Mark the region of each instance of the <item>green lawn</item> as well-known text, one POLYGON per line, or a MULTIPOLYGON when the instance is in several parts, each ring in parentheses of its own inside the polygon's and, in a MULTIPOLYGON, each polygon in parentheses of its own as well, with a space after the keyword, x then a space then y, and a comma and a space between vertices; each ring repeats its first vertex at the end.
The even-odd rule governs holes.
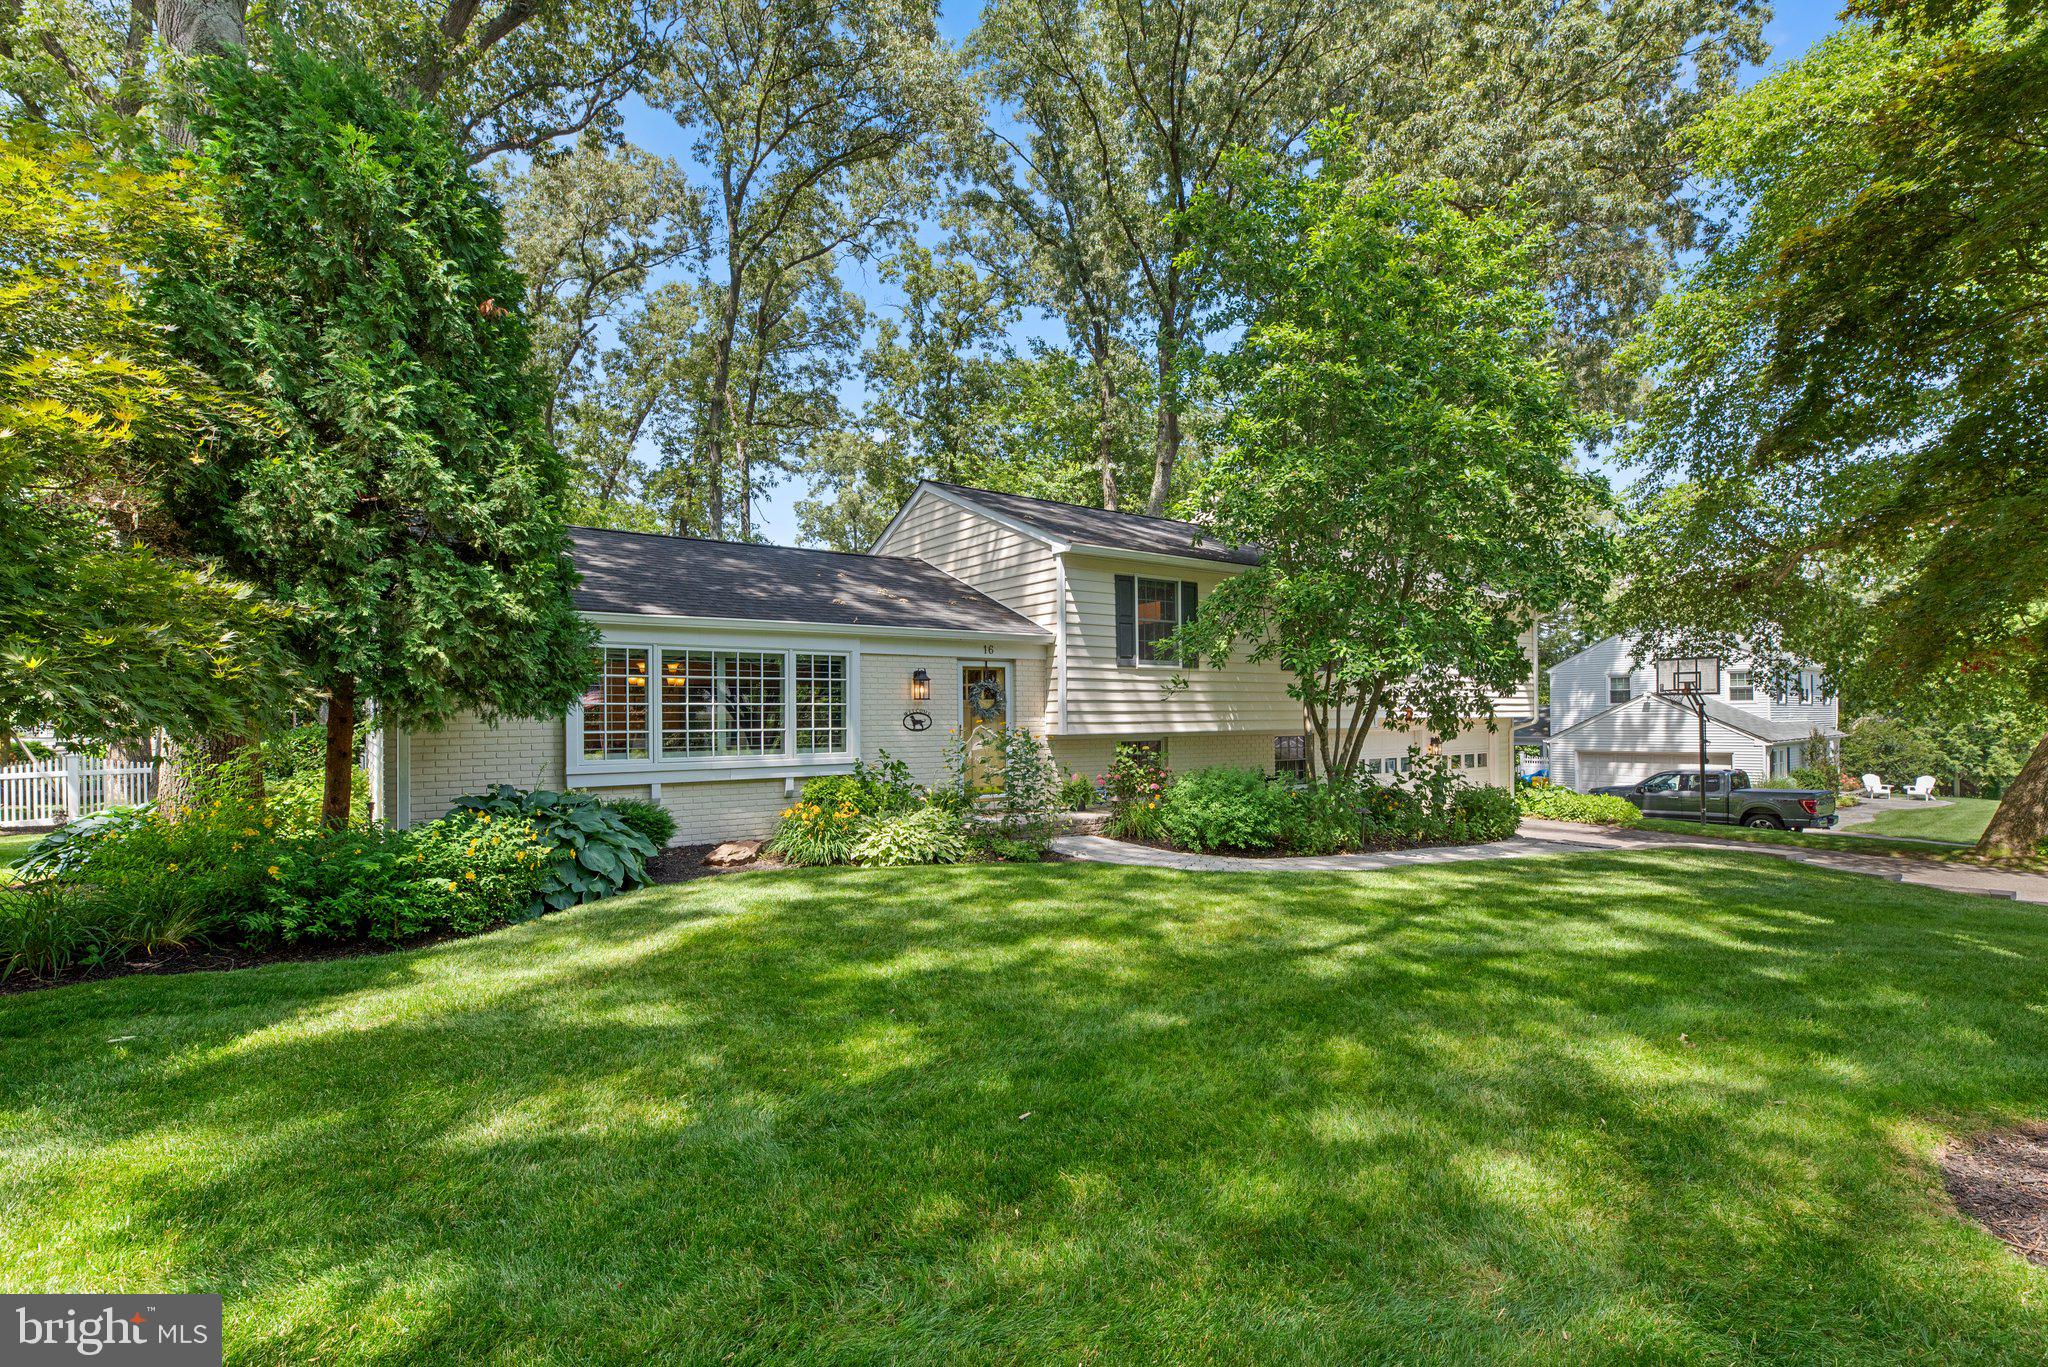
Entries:
POLYGON ((1200 875, 1098 866, 750 874, 643 892, 482 938, 394 956, 87 985, 0 1000, 0 1279, 6 1289, 212 1289, 226 1294, 230 1362, 1173 1362, 2038 1360, 2048 1337, 2048 1277, 1947 1213, 1930 1156, 1948 1135, 2048 1115, 2048 922, 2039 909, 1816 871, 1732 852, 1591 854, 1347 876, 1200 875))
POLYGON ((11 835, 0 834, 0 879, 10 875, 13 862, 25 854, 29 848, 40 838, 40 832, 27 834, 11 835))
POLYGON ((1704 826, 1696 821, 1645 817, 1639 824, 1639 829, 1664 833, 1713 838, 1737 842, 1810 847, 1844 852, 1940 858, 1952 855, 1969 855, 1972 847, 1965 845, 1948 846, 1917 844, 1879 837, 1854 834, 1866 828, 1853 826, 1848 834, 1838 831, 1794 831, 1765 828, 1751 828, 1710 823, 1704 826))
POLYGON ((1919 807, 1878 813, 1869 825, 1853 828, 1873 834, 1966 842, 1975 842, 1982 834, 1999 804, 1995 799, 1961 798, 1948 800, 1950 805, 1919 807))

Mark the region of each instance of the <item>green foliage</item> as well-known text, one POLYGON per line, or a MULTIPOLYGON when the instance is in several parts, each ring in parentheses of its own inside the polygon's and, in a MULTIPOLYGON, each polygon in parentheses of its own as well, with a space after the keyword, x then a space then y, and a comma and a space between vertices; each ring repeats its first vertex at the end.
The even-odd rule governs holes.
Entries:
POLYGON ((1640 810, 1626 799, 1609 795, 1580 794, 1564 787, 1532 785, 1518 789, 1514 796, 1521 814, 1542 819, 1624 827, 1635 827, 1642 819, 1640 810))
POLYGON ((1085 775, 1076 772, 1068 775, 1061 783, 1058 801, 1061 809, 1067 811, 1082 811, 1092 806, 1096 800, 1095 783, 1085 775))
POLYGON ((656 846, 589 793, 517 789, 507 785, 493 785, 486 794, 458 799, 452 813, 473 812, 492 820, 530 826, 545 861, 543 875, 523 914, 536 915, 599 899, 644 883, 646 860, 659 852, 656 846))
MULTIPOLYGON (((490 812, 459 810, 408 833, 402 852, 413 861, 412 889, 427 892, 431 916, 413 929, 399 927, 386 939, 441 927, 468 934, 496 924, 524 919, 546 908, 557 909, 547 895, 563 883, 560 848, 560 836, 547 819, 510 819, 490 812)), ((591 866, 587 839, 582 863, 591 866)))
POLYGON ((120 952, 120 940, 113 932, 114 907, 97 889, 58 879, 38 879, 15 884, 0 883, 0 982, 18 974, 39 978, 54 977, 71 968, 91 967, 120 952))
POLYGON ((1484 843, 1507 839, 1515 834, 1519 824, 1520 813, 1515 795, 1505 789, 1487 786, 1475 786, 1459 789, 1452 800, 1447 839, 1454 843, 1484 843))
POLYGON ((1165 835, 1177 846, 1193 850, 1264 850, 1279 846, 1294 823, 1291 816, 1297 806, 1293 792, 1257 770, 1213 766, 1184 773, 1167 789, 1159 811, 1165 835))
POLYGON ((958 817, 940 806, 928 805, 882 815, 869 822, 849 853, 855 863, 877 866, 897 866, 959 862, 968 852, 968 842, 958 817))
MULTIPOLYGON (((874 818, 915 809, 920 799, 907 764, 882 750, 873 766, 857 759, 850 775, 828 775, 805 780, 799 801, 785 809, 766 848, 790 862, 809 866, 849 862, 856 844, 874 818)), ((961 809, 954 806, 953 814, 956 821, 961 809)))
POLYGON ((282 617, 276 607, 185 549, 163 506, 164 484, 234 435, 265 436, 256 412, 173 348, 171 332, 139 311, 137 293, 177 237, 223 238, 200 178, 146 173, 91 147, 14 124, 0 133, 0 253, 8 278, 0 297, 0 605, 0 736, 53 727, 78 740, 127 740, 162 727, 176 734, 246 727, 281 710, 300 682, 283 655, 282 617))
POLYGON ((956 730, 942 749, 942 761, 948 778, 939 788, 950 793, 949 801, 995 822, 1004 838, 1043 848, 1051 839, 1053 821, 1059 809, 1061 779, 1058 766, 1044 742, 1021 726, 977 726, 970 735, 956 730))
POLYGON ((39 837, 15 866, 15 872, 25 878, 64 878, 80 872, 89 860, 93 849, 103 842, 123 836, 151 819, 151 808, 146 805, 114 807, 67 822, 39 837))
MULTIPOLYGON (((2038 209, 2048 185, 2048 25, 2038 8, 2012 12, 1876 0, 1862 10, 1884 22, 1852 25, 1716 111, 1699 130, 1700 167, 1741 224, 1654 313, 1652 329, 1627 358, 1651 397, 1628 451, 1644 468, 1624 613, 1654 646, 1694 648, 1746 634, 1771 655, 1809 658, 1860 680, 1866 694, 1907 710, 1989 690, 2048 705, 2048 481, 2036 452, 2048 343, 2038 302, 2048 281, 2048 223, 2038 209)), ((2048 745, 2039 747, 2040 767, 1985 833, 1985 850, 2024 850, 2048 835, 2048 745)))
POLYGON ((236 52, 201 63, 204 102, 191 116, 226 231, 179 233, 146 290, 154 314, 179 330, 182 353, 223 384, 255 392, 274 431, 259 442, 227 436, 218 459, 190 468, 172 500, 198 538, 295 609, 294 646, 310 673, 332 694, 373 698, 391 723, 430 726, 462 711, 556 716, 583 690, 594 631, 575 614, 560 506, 566 474, 544 431, 519 278, 505 259, 499 213, 434 112, 392 97, 367 70, 318 58, 275 36, 255 57, 236 52))
POLYGON ((619 815, 627 825, 652 844, 658 851, 666 848, 674 837, 677 825, 674 815, 664 805, 648 799, 632 798, 603 799, 602 805, 619 815))
POLYGON ((1172 776, 1158 760, 1156 750, 1122 742, 1116 746, 1110 767, 1103 779, 1103 790, 1111 810, 1104 831, 1113 838, 1156 844, 1165 834, 1160 804, 1170 784, 1172 776))
POLYGON ((1464 212, 1445 185, 1357 184, 1352 124, 1338 118, 1312 135, 1316 174, 1268 173, 1252 158, 1233 160, 1231 191, 1206 193, 1187 217, 1204 264, 1226 297, 1219 323, 1242 325, 1242 338, 1212 369, 1231 409, 1188 508, 1225 544, 1261 546, 1262 561, 1212 590, 1178 644, 1204 659, 1278 663, 1304 709, 1322 773, 1348 778, 1373 727, 1389 717, 1412 718, 1445 735, 1492 711, 1492 697, 1525 683, 1531 670, 1523 639, 1535 616, 1598 592, 1607 559, 1605 482, 1572 468, 1572 446, 1594 432, 1547 355, 1552 318, 1534 265, 1543 240, 1518 217, 1464 212))

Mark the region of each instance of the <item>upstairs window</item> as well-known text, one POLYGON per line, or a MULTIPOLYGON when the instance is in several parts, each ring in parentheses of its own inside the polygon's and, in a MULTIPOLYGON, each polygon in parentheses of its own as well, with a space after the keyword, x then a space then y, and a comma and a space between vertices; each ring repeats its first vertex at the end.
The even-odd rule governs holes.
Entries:
POLYGON ((1632 698, 1631 676, 1627 674, 1614 674, 1609 676, 1609 705, 1629 702, 1632 698))
POLYGON ((1728 676, 1729 696, 1731 701, 1745 702, 1754 700, 1754 689, 1750 672, 1746 670, 1730 671, 1728 676))
POLYGON ((1137 601, 1138 659, 1152 663, 1177 663, 1176 655, 1162 644, 1180 625, 1179 582, 1139 577, 1136 584, 1137 601))

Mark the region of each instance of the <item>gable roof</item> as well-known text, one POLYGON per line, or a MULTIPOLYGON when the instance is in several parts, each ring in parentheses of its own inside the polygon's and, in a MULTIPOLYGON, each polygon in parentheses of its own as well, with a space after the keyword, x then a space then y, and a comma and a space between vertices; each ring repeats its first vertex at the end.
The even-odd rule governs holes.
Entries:
MULTIPOLYGON (((1804 740, 1815 730, 1810 722, 1777 720, 1751 713, 1712 698, 1702 699, 1708 720, 1770 745, 1804 740)), ((1611 717, 1627 709, 1655 705, 1669 708, 1686 716, 1692 715, 1689 709, 1653 693, 1647 693, 1609 707, 1551 733, 1551 738, 1556 739, 1597 721, 1611 717)))
POLYGON ((1175 519, 1109 511, 1085 506, 928 480, 919 485, 939 490, 960 501, 1056 541, 1082 547, 1179 557, 1242 565, 1257 564, 1261 555, 1255 547, 1232 547, 1193 523, 1175 519))
POLYGON ((572 598, 581 612, 686 617, 843 626, 990 633, 1050 640, 1050 634, 1024 617, 924 561, 905 557, 867 555, 571 526, 572 559, 582 578, 572 598))

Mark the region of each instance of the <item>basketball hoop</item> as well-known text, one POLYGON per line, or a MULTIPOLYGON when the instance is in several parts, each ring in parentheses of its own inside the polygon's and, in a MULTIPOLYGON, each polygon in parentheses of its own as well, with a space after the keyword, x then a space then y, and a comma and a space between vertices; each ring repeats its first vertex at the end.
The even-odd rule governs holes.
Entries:
POLYGON ((1699 820, 1703 827, 1707 822, 1708 752, 1707 699, 1721 693, 1722 661, 1717 657, 1690 657, 1655 661, 1655 693, 1663 699, 1693 713, 1697 717, 1699 766, 1698 774, 1699 820))
POLYGON ((1655 691, 1662 696, 1680 698, 1715 696, 1721 692, 1722 661, 1717 657, 1696 657, 1656 661, 1654 668, 1656 678, 1655 691))

